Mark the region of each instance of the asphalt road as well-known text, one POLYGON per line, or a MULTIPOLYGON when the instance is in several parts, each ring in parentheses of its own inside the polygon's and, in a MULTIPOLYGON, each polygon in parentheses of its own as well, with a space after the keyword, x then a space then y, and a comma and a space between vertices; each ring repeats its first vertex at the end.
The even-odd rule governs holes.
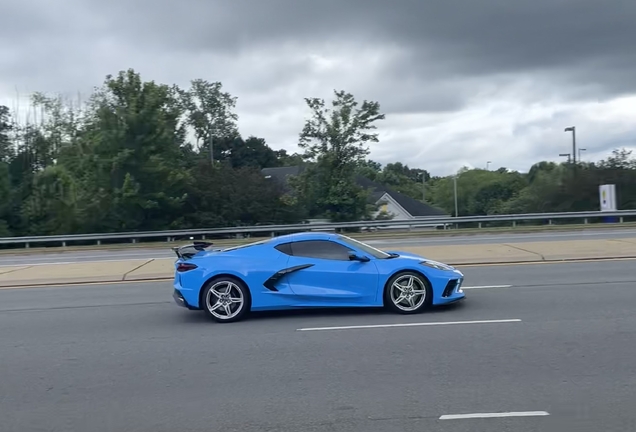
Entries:
POLYGON ((262 431, 301 432, 542 431, 636 431, 636 261, 614 261, 600 263, 465 267, 468 299, 462 304, 408 317, 377 311, 331 311, 258 314, 243 322, 223 325, 206 320, 202 314, 179 308, 172 301, 170 284, 130 284, 0 290, 0 415, 2 432, 46 431, 137 432, 262 431), (483 419, 440 419, 441 416, 501 412, 544 412, 550 415, 483 419), (464 324, 327 330, 323 327, 416 323, 444 323, 470 321, 464 324), (521 320, 501 322, 473 322, 486 320, 521 320))
MULTIPOLYGON (((590 230, 571 232, 553 232, 514 234, 494 234, 439 237, 402 238, 369 240, 368 243, 380 248, 390 249, 402 246, 425 246, 479 244, 510 243, 541 241, 556 241, 590 239, 616 239, 636 237, 636 229, 596 230, 590 230)), ((37 264, 118 260, 145 258, 160 258, 173 257, 174 253, 168 248, 159 249, 155 248, 107 250, 86 250, 82 251, 42 253, 23 255, 0 254, 0 266, 7 265, 37 264)))

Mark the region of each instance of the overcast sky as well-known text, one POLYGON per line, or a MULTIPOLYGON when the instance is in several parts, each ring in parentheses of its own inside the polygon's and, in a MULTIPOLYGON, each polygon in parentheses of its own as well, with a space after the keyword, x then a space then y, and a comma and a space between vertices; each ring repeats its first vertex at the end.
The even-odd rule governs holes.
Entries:
POLYGON ((383 164, 398 161, 429 170, 434 175, 447 175, 464 165, 497 168, 502 166, 525 171, 538 160, 559 160, 558 154, 571 152, 571 136, 562 130, 575 124, 584 160, 605 158, 614 147, 636 147, 636 0, 625 0, 245 0, 3 0, 0 9, 0 103, 13 107, 18 97, 34 91, 89 94, 93 86, 100 85, 106 75, 133 67, 144 79, 185 86, 195 77, 220 82, 236 97, 241 135, 264 137, 272 148, 294 151, 307 112, 303 97, 331 97, 334 88, 349 91, 359 99, 378 100, 387 118, 379 124, 382 140, 371 147, 371 158, 383 164))

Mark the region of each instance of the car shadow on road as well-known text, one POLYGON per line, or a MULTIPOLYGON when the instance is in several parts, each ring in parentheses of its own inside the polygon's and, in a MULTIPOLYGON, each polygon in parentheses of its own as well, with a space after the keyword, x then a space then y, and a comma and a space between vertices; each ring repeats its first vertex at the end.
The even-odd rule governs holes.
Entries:
MULTIPOLYGON (((421 313, 406 315, 400 315, 381 307, 369 308, 309 308, 275 311, 262 311, 249 313, 241 322, 265 322, 269 321, 281 322, 308 318, 321 319, 370 317, 368 318, 385 317, 409 317, 412 319, 416 317, 425 320, 433 316, 437 318, 447 314, 464 308, 463 302, 457 302, 452 304, 433 307, 421 313)), ((203 311, 189 311, 183 310, 174 318, 185 324, 196 324, 214 322, 211 318, 206 315, 203 311)))
MULTIPOLYGON (((258 312, 253 312, 245 319, 254 320, 278 320, 304 318, 323 318, 346 317, 374 317, 381 316, 392 317, 401 316, 381 307, 376 308, 312 308, 293 310, 258 312)), ((459 302, 450 305, 436 306, 424 312, 418 314, 400 315, 404 317, 425 317, 436 316, 448 313, 454 310, 463 308, 463 302, 459 302)))

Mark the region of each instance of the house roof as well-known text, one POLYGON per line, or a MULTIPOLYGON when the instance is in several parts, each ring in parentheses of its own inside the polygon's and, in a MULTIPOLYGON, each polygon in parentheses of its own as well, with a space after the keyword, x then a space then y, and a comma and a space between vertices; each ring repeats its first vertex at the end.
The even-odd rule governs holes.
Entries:
MULTIPOLYGON (((385 193, 389 195, 403 208, 412 216, 416 217, 435 216, 445 216, 449 215, 445 211, 410 197, 394 190, 389 187, 373 181, 363 176, 357 175, 356 180, 357 184, 370 192, 369 201, 374 205, 385 193)), ((298 175, 303 171, 303 167, 299 166, 292 166, 288 167, 263 168, 262 173, 267 177, 269 176, 282 184, 286 191, 290 191, 287 180, 288 176, 298 175)))
POLYGON ((370 190, 370 198, 373 199, 373 203, 376 203, 385 193, 389 195, 403 208, 412 216, 416 217, 437 216, 449 216, 446 212, 442 210, 398 192, 387 186, 380 184, 362 176, 357 176, 356 181, 361 187, 370 190))

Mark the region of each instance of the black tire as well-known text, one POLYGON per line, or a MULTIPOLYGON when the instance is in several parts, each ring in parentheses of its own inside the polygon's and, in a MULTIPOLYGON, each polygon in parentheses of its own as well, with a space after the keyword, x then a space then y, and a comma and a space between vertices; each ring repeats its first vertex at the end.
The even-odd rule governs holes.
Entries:
POLYGON ((392 312, 400 314, 415 314, 420 313, 426 310, 431 306, 433 293, 431 285, 428 279, 419 273, 411 271, 402 271, 392 276, 388 281, 385 287, 384 294, 384 305, 392 312), (406 278, 413 278, 414 292, 424 291, 425 296, 421 302, 419 297, 413 297, 414 307, 407 306, 400 303, 401 307, 396 304, 395 295, 392 295, 392 288, 395 282, 401 279, 409 280, 406 278))
POLYGON ((238 279, 230 276, 220 276, 206 283, 202 291, 200 307, 208 317, 219 323, 229 323, 242 320, 251 309, 251 295, 245 283, 238 279), (235 299, 241 298, 242 302, 238 307, 234 307, 235 303, 225 303, 232 298, 235 299), (226 312, 227 310, 225 306, 229 307, 232 313, 226 318, 226 312), (228 285, 231 287, 229 293, 231 297, 225 297, 228 285), (223 303, 215 311, 210 308, 217 305, 216 303, 223 303), (221 294, 222 298, 212 292, 213 288, 217 294, 221 294))

